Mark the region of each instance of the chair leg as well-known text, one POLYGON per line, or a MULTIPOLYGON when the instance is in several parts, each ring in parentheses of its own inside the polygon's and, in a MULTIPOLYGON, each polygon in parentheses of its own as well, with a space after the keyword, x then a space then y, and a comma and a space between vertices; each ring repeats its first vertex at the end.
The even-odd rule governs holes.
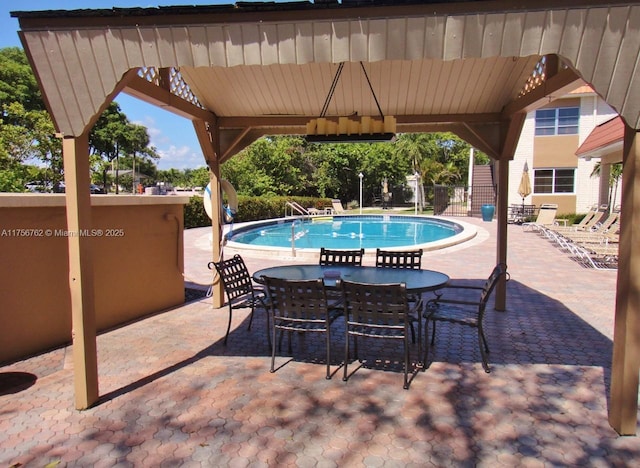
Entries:
POLYGON ((489 351, 483 331, 480 326, 478 329, 478 334, 479 346, 481 354, 483 368, 486 373, 490 373, 491 372, 490 368, 488 364, 488 360, 487 355, 489 351))
POLYGON ((425 370, 425 361, 423 361, 423 347, 422 324, 422 319, 419 315, 417 335, 418 343, 417 365, 421 366, 423 371, 425 370))
POLYGON ((226 332, 225 337, 223 343, 226 347, 227 343, 228 337, 229 336, 232 319, 232 308, 230 304, 229 306, 229 318, 226 332))
POLYGON ((404 378, 403 389, 408 389, 409 385, 408 386, 408 381, 409 357, 409 346, 408 341, 406 335, 405 336, 403 340, 404 346, 404 378))
POLYGON ((271 337, 270 314, 269 309, 265 310, 266 314, 266 320, 267 324, 266 333, 267 337, 268 347, 270 349, 272 344, 271 337))
POLYGON ((330 350, 330 343, 331 339, 330 330, 331 329, 327 328, 326 333, 326 360, 327 358, 326 365, 326 378, 327 380, 331 379, 330 362, 331 355, 330 350))
MULTIPOLYGON (((276 343, 276 331, 275 322, 274 320, 274 325, 272 330, 271 331, 272 335, 271 344, 272 342, 271 349, 272 354, 271 359, 271 365, 270 372, 273 373, 275 372, 275 365, 276 343)), ((282 337, 282 332, 281 335, 282 337)))
POLYGON ((410 328, 411 332, 412 342, 414 345, 416 342, 416 338, 415 331, 414 327, 413 322, 410 322, 410 328))
POLYGON ((247 330, 250 331, 251 329, 253 319, 254 315, 254 311, 255 309, 254 305, 251 305, 251 309, 250 318, 247 330))
POLYGON ((431 342, 431 346, 433 346, 435 341, 436 327, 436 321, 434 320, 432 320, 433 329, 432 332, 431 342))
POLYGON ((424 341, 424 348, 423 367, 423 371, 424 369, 425 371, 429 364, 429 346, 430 348, 429 341, 429 319, 425 319, 424 341))
POLYGON ((348 372, 349 350, 349 342, 350 338, 348 333, 346 334, 345 345, 345 349, 343 374, 343 378, 342 380, 346 382, 348 379, 348 372))

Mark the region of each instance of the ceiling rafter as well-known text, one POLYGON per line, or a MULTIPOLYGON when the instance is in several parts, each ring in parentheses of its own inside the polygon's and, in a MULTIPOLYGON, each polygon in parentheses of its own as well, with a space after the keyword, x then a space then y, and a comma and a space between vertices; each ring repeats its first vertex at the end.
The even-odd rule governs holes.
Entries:
POLYGON ((197 119, 206 121, 215 119, 215 114, 210 111, 197 106, 170 91, 139 76, 135 76, 130 79, 122 91, 145 102, 152 104, 178 115, 193 120, 197 119))

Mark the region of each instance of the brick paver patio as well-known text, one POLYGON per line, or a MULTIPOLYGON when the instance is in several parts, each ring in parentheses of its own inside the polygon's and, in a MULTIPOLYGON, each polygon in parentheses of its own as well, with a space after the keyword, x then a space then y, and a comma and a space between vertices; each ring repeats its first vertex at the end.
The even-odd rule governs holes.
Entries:
MULTIPOLYGON (((359 368, 345 384, 339 371, 342 345, 336 344, 332 358, 335 378, 325 381, 324 366, 309 353, 319 345, 308 337, 303 351, 294 343, 294 361, 279 358, 280 369, 270 375, 263 313, 258 313, 251 331, 246 330, 247 312, 236 313, 228 345, 223 346, 227 309, 213 309, 206 297, 98 336, 101 402, 83 412, 74 410, 72 361, 70 346, 0 368, 0 466, 201 466, 615 466, 637 466, 640 461, 640 438, 617 436, 607 422, 616 273, 584 268, 539 236, 509 225, 509 281, 507 312, 489 312, 486 326, 490 349, 491 375, 482 371, 476 337, 455 326, 440 325, 429 369, 415 373, 409 390, 403 390, 400 366, 359 368), (24 373, 35 375, 35 382, 17 385, 24 373)), ((495 264, 495 222, 463 219, 479 227, 479 235, 466 246, 425 254, 422 267, 443 271, 458 281, 482 281, 495 264)), ((185 232, 186 280, 206 287, 209 278, 206 228, 185 232)), ((284 258, 261 258, 244 255, 250 270, 295 260, 284 258)), ((376 348, 364 349, 372 356, 376 348)))

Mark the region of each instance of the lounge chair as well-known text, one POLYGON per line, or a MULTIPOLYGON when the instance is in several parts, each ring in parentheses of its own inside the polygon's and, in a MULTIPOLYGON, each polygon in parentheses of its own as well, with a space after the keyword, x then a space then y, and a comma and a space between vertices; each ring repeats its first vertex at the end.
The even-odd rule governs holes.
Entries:
POLYGON ((556 232, 565 232, 588 231, 593 229, 600 221, 608 209, 608 205, 600 205, 599 207, 595 206, 591 208, 585 216, 579 223, 569 226, 550 226, 546 228, 556 232))
POLYGON ((558 206, 557 204, 542 204, 540 208, 535 222, 528 222, 522 223, 523 230, 528 231, 536 231, 540 232, 544 227, 553 225, 554 224, 558 206))
POLYGON ((596 223, 591 230, 585 231, 576 231, 558 232, 564 237, 574 241, 587 241, 597 239, 597 240, 604 239, 608 233, 615 233, 619 231, 619 220, 620 214, 615 212, 610 214, 600 223, 596 223))
POLYGON ((342 214, 346 212, 345 211, 340 200, 338 199, 332 199, 332 206, 334 213, 338 214, 342 214))
POLYGON ((571 252, 575 259, 586 266, 601 270, 613 270, 617 269, 618 263, 618 244, 608 245, 595 245, 583 245, 573 244, 571 252))

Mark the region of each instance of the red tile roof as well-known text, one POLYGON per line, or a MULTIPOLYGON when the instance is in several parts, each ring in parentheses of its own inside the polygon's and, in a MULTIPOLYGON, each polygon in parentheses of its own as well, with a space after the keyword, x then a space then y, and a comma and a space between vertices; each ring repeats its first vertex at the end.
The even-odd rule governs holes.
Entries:
POLYGON ((620 116, 618 116, 601 124, 594 128, 594 129, 576 151, 576 155, 580 156, 598 149, 602 149, 614 143, 621 141, 624 136, 624 124, 620 116))

